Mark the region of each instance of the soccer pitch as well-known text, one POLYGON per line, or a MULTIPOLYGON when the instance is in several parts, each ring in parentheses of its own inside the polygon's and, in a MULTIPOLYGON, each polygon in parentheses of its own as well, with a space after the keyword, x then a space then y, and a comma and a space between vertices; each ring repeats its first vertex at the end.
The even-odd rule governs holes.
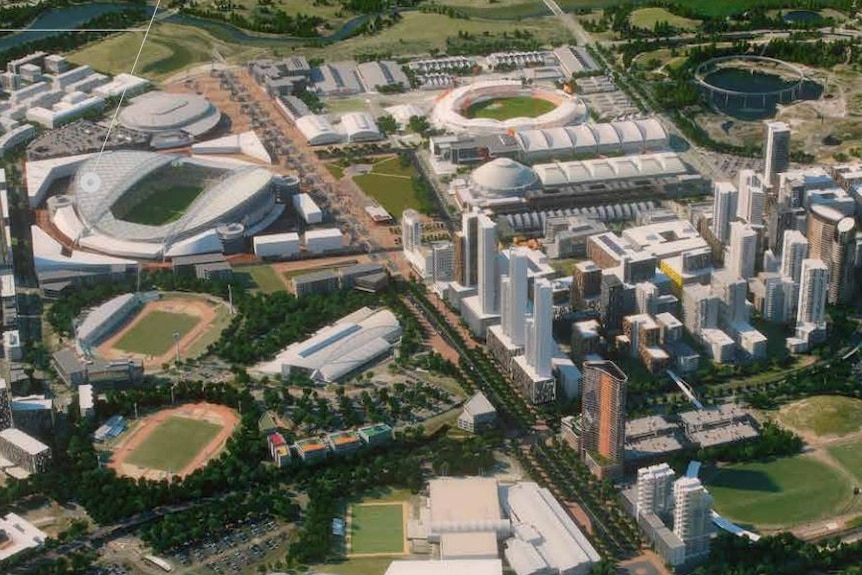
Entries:
POLYGON ((145 225, 159 226, 178 220, 195 199, 203 192, 203 186, 183 185, 177 185, 160 189, 151 195, 145 200, 139 203, 122 216, 123 221, 145 225))
POLYGON ((494 98, 471 105, 466 111, 464 115, 469 118, 487 118, 501 120, 519 117, 537 117, 553 110, 556 106, 547 100, 525 96, 518 96, 509 98, 494 98))
POLYGON ((808 456, 793 456, 770 461, 728 465, 706 477, 706 486, 715 499, 715 510, 731 519, 740 523, 758 526, 791 526, 828 516, 840 510, 852 497, 852 487, 847 479, 838 471, 808 456))
POLYGON ((177 332, 181 338, 198 324, 199 319, 191 315, 157 310, 153 310, 145 315, 118 340, 114 346, 115 348, 134 353, 145 355, 160 356, 168 352, 174 344, 174 333, 177 332))
POLYGON ((212 439, 216 437, 221 430, 221 426, 205 421, 173 416, 158 425, 150 434, 126 459, 127 463, 141 467, 178 473, 190 463, 212 439))
POLYGON ((350 553, 359 555, 364 554, 402 554, 404 550, 404 527, 403 504, 400 502, 388 504, 373 504, 355 505, 351 506, 350 547, 350 553))

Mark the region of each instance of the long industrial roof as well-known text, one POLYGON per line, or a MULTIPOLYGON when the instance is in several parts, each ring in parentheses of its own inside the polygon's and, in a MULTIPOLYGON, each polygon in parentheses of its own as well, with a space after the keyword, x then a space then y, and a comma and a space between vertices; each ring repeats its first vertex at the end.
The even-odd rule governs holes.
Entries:
POLYGON ((550 187, 572 185, 600 181, 622 180, 636 178, 676 176, 688 173, 689 169, 677 153, 665 152, 652 154, 580 161, 552 163, 535 165, 533 168, 544 187, 550 187))

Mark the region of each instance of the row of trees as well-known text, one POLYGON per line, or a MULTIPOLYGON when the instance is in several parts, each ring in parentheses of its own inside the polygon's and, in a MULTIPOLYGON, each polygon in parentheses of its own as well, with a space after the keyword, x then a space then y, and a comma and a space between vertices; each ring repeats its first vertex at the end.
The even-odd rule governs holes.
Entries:
POLYGON ((763 537, 757 542, 727 533, 721 533, 712 541, 709 561, 694 571, 694 575, 802 575, 810 573, 829 573, 835 575, 862 575, 862 540, 849 544, 830 540, 825 544, 806 543, 787 533, 763 537))
POLYGON ((216 538, 229 531, 242 522, 249 520, 259 520, 275 518, 290 522, 299 519, 300 508, 284 489, 277 488, 243 493, 232 493, 219 500, 210 502, 189 510, 169 515, 142 528, 139 533, 143 541, 152 547, 156 553, 163 553, 184 545, 190 544, 194 545, 207 538, 216 538))

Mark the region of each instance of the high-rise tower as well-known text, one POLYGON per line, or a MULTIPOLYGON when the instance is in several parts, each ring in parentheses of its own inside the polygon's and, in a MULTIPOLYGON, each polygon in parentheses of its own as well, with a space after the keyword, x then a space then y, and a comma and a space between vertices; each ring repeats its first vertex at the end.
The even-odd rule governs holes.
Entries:
POLYGON ((591 468, 621 467, 624 453, 625 429, 625 404, 627 381, 627 375, 612 361, 586 361, 583 365, 582 420, 581 454, 591 468))
POLYGON ((729 229, 730 223, 736 218, 738 199, 738 192, 735 186, 729 182, 715 182, 713 190, 714 195, 712 229, 714 236, 722 243, 726 242, 729 236, 729 229))
POLYGON ((778 183, 778 174, 786 172, 789 166, 790 158, 790 129, 787 124, 780 122, 768 122, 766 125, 766 144, 764 148, 764 183, 769 187, 775 187, 778 183))

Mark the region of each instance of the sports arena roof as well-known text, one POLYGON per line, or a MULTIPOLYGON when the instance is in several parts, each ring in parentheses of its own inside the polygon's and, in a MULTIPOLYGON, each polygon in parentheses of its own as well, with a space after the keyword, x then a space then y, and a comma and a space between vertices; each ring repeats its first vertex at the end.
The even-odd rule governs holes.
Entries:
POLYGON ((128 128, 147 133, 155 133, 181 130, 194 136, 199 136, 213 129, 221 120, 221 112, 206 99, 195 94, 181 93, 151 92, 131 100, 131 105, 122 110, 119 115, 119 122, 128 128))
POLYGON ((79 166, 68 189, 75 206, 74 213, 65 206, 55 211, 54 222, 71 240, 99 252, 138 258, 152 258, 174 254, 183 255, 221 248, 212 229, 222 223, 242 223, 250 236, 264 223, 270 222, 277 209, 270 187, 272 175, 268 170, 250 164, 224 163, 219 159, 189 158, 180 156, 139 151, 114 151, 91 158, 79 166), (173 175, 169 171, 185 166, 196 166, 199 172, 192 172, 190 185, 204 188, 178 218, 162 225, 148 225, 130 222, 114 215, 115 205, 139 204, 140 182, 158 172, 165 182, 182 183, 175 180, 184 172, 173 175), (201 169, 209 169, 203 176, 201 169))
POLYGON ((342 135, 335 131, 332 125, 326 117, 322 115, 307 115, 301 117, 296 120, 295 124, 306 139, 310 145, 323 145, 339 143, 342 139, 342 135))
POLYGON ((474 185, 484 192, 496 195, 503 195, 521 194, 537 185, 537 175, 532 169, 509 158, 498 158, 479 167, 472 173, 471 178, 474 185))
POLYGON ((98 331, 105 323, 110 318, 117 314, 121 313, 129 306, 139 298, 135 293, 127 293, 115 297, 88 311, 85 318, 78 326, 76 330, 77 338, 84 341, 89 341, 92 334, 98 331))
POLYGON ((395 315, 386 308, 375 310, 365 307, 320 330, 308 339, 290 346, 280 353, 273 361, 259 366, 260 371, 267 373, 284 373, 296 368, 310 371, 315 379, 332 383, 387 352, 401 337, 401 327, 395 315))
POLYGON ((436 104, 431 115, 431 121, 435 126, 457 133, 465 132, 475 134, 505 133, 511 130, 548 128, 580 123, 587 119, 587 106, 578 98, 570 96, 561 91, 546 87, 536 86, 524 87, 521 81, 507 80, 476 81, 459 87, 443 95, 436 104), (555 108, 544 114, 534 117, 518 117, 501 120, 489 118, 467 118, 461 112, 472 103, 494 98, 506 98, 516 96, 536 97, 555 103, 555 108))

